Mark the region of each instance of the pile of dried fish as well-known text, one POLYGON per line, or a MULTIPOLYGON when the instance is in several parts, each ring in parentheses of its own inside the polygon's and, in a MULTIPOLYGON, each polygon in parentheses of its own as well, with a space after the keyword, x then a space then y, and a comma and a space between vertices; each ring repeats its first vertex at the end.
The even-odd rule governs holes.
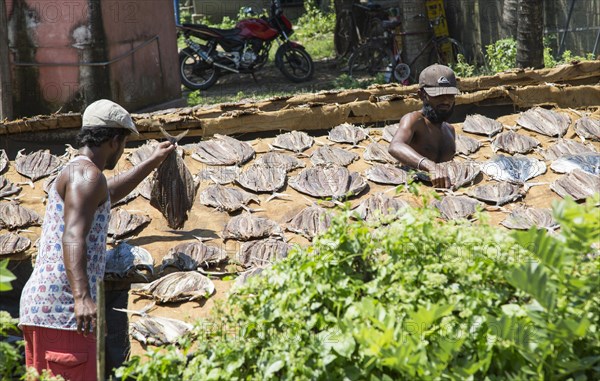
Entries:
POLYGON ((455 144, 456 144, 456 154, 469 155, 477 151, 481 146, 481 142, 477 140, 467 136, 463 134, 456 134, 455 144))
POLYGON ((517 183, 523 183, 532 178, 540 175, 546 172, 546 166, 543 161, 518 154, 514 156, 506 156, 499 154, 501 155, 497 155, 482 165, 482 170, 485 174, 498 181, 507 181, 517 183))
POLYGON ((455 190, 465 185, 470 184, 474 181, 481 171, 479 163, 473 161, 459 162, 452 161, 448 162, 440 163, 439 165, 444 167, 451 184, 451 190, 455 190))
POLYGON ((563 156, 554 161, 550 166, 553 171, 560 173, 568 173, 576 169, 579 169, 596 175, 600 175, 600 154, 592 152, 591 153, 587 153, 563 156))
POLYGON ((591 145, 583 144, 571 139, 565 139, 561 138, 554 144, 549 147, 545 150, 540 150, 540 154, 544 157, 545 160, 552 161, 557 159, 563 156, 570 155, 574 155, 589 152, 595 152, 595 148, 591 145))
POLYGON ((557 223, 553 218, 551 209, 540 209, 520 206, 514 209, 507 218, 499 223, 510 229, 527 230, 534 226, 539 228, 554 229, 558 227, 557 223))
POLYGON ((144 144, 127 156, 127 158, 133 166, 136 166, 148 159, 152 155, 158 144, 158 141, 154 140, 149 140, 144 144))
POLYGON ((468 115, 465 120, 462 126, 462 131, 464 132, 487 136, 491 137, 503 130, 503 126, 500 122, 478 114, 474 115, 468 115))
POLYGON ((12 230, 20 228, 25 228, 31 226, 40 226, 42 219, 38 213, 28 208, 20 206, 17 202, 10 202, 0 202, 0 228, 5 228, 9 230, 12 230))
POLYGON ((250 165, 242 172, 241 172, 236 181, 244 188, 257 192, 276 192, 284 186, 287 174, 284 168, 272 166, 270 167, 263 166, 255 163, 250 165))
POLYGON ((257 240, 246 242, 242 245, 239 251, 236 255, 236 260, 243 266, 247 268, 252 267, 269 265, 276 261, 287 257, 290 245, 283 241, 277 239, 267 238, 268 239, 257 240))
POLYGON ((0 235, 0 256, 4 256, 22 253, 30 247, 31 242, 28 238, 20 236, 16 234, 12 233, 9 233, 0 235))
POLYGON ((150 223, 151 219, 149 216, 135 213, 130 213, 124 209, 120 208, 112 209, 110 215, 110 220, 108 228, 108 235, 117 240, 125 236, 150 223))
POLYGON ((531 151, 536 147, 540 145, 540 143, 537 139, 510 131, 506 131, 496 136, 491 145, 492 150, 495 152, 499 150, 512 154, 517 153, 527 153, 531 151))
POLYGON ((305 166, 304 162, 293 156, 286 154, 278 152, 269 152, 260 156, 256 161, 257 164, 270 167, 283 168, 287 172, 291 171, 298 168, 304 168, 305 166))
POLYGON ((314 165, 333 164, 343 166, 347 166, 360 157, 356 153, 350 152, 340 148, 333 148, 326 145, 319 148, 313 152, 310 156, 310 160, 314 165))
POLYGON ((218 210, 222 210, 230 213, 242 209, 246 208, 246 205, 251 202, 260 203, 260 201, 256 195, 250 193, 237 188, 230 188, 219 185, 211 185, 200 194, 200 202, 204 205, 216 208, 218 210))
POLYGON ((232 239, 243 241, 276 236, 283 237, 283 232, 280 226, 274 221, 266 218, 254 216, 249 213, 244 213, 230 219, 225 226, 222 236, 223 240, 232 239))
POLYGON ((201 171, 197 174, 194 177, 196 183, 200 183, 205 180, 210 180, 216 184, 223 185, 231 183, 235 181, 238 177, 241 171, 241 168, 237 166, 219 166, 205 169, 201 171))
POLYGON ((301 171, 297 176, 290 178, 289 183, 290 187, 300 192, 315 197, 331 197, 335 199, 339 199, 358 194, 364 190, 367 186, 366 180, 357 172, 351 172, 345 167, 334 165, 326 165, 308 168, 301 171))
POLYGON ((360 141, 365 140, 368 136, 367 132, 363 128, 357 127, 348 123, 344 123, 335 127, 329 132, 328 139, 334 142, 341 143, 348 143, 356 146, 360 141))
POLYGON ((213 138, 207 141, 199 142, 195 151, 191 157, 203 163, 211 165, 241 165, 254 157, 255 153, 254 149, 248 144, 231 137, 225 135, 215 134, 213 138))
POLYGON ((1 173, 8 167, 9 161, 8 157, 5 150, 4 149, 0 149, 0 173, 1 173))
POLYGON ((395 123, 390 125, 386 125, 383 130, 383 134, 382 136, 383 140, 388 141, 386 142, 391 142, 399 127, 399 123, 395 123))
MULTIPOLYGON (((156 170, 153 179, 154 184, 151 194, 150 204, 159 210, 167 220, 168 226, 174 229, 182 228, 187 218, 187 214, 192 207, 197 187, 192 176, 183 159, 173 150, 156 170)), ((166 138, 174 144, 182 138, 188 132, 186 131, 176 137, 171 136, 161 127, 161 131, 166 138)))
POLYGON ((577 120, 575 124, 574 129, 577 135, 583 139, 588 139, 596 141, 600 141, 600 120, 591 118, 586 116, 577 120))
POLYGON ((213 294, 215 289, 213 282, 205 276, 199 273, 191 271, 186 271, 182 272, 174 272, 158 279, 138 289, 131 291, 135 294, 149 297, 160 303, 187 301, 192 301, 197 299, 206 298, 213 294))
POLYGON ((394 164, 398 164, 398 160, 391 156, 388 151, 388 147, 385 146, 378 143, 370 143, 366 148, 363 156, 366 161, 375 162, 394 164))
POLYGON ((49 150, 40 150, 26 155, 22 153, 26 150, 22 149, 17 154, 15 161, 15 168, 18 173, 29 178, 34 181, 49 175, 57 171, 63 163, 61 159, 54 155, 50 154, 49 150))
POLYGON ((130 323, 129 334, 140 343, 158 346, 170 344, 175 344, 179 339, 192 330, 193 326, 180 320, 162 317, 157 317, 145 315, 130 323))
POLYGON ((382 193, 378 193, 361 202, 354 210, 363 220, 370 220, 386 215, 398 215, 400 211, 410 206, 406 201, 388 196, 382 193))
POLYGON ((180 244, 170 249, 167 255, 163 257, 162 264, 159 271, 162 272, 168 267, 174 267, 181 271, 194 271, 200 268, 207 268, 213 265, 221 263, 227 259, 227 252, 219 247, 206 245, 202 242, 190 242, 180 244))
POLYGON ((477 206, 482 205, 478 201, 466 196, 445 196, 439 201, 437 200, 432 203, 441 213, 442 217, 447 220, 453 220, 463 218, 467 218, 471 216, 476 212, 477 206))
POLYGON ((9 180, 3 176, 0 176, 0 198, 4 198, 18 193, 20 192, 22 188, 21 187, 16 185, 9 180))
POLYGON ((286 229, 292 232, 300 234, 309 239, 313 238, 317 235, 327 230, 331 223, 331 212, 324 208, 317 206, 313 206, 305 208, 289 220, 286 226, 286 229))
POLYGON ((129 277, 135 274, 142 276, 148 282, 148 275, 152 276, 154 272, 154 261, 150 253, 145 249, 141 247, 131 245, 125 242, 121 242, 116 248, 107 251, 106 256, 105 279, 112 279, 129 277))
POLYGON ((577 201, 587 198, 600 191, 600 176, 592 174, 588 172, 578 169, 576 169, 554 181, 549 187, 563 198, 569 196, 573 198, 577 201))
POLYGON ((377 164, 370 167, 365 171, 365 175, 367 179, 376 183, 385 184, 397 185, 404 184, 408 181, 409 177, 409 173, 405 170, 395 165, 389 164, 377 164))
POLYGON ((521 114, 517 121, 518 124, 524 128, 547 136, 555 136, 562 137, 566 132, 571 122, 569 116, 555 111, 546 109, 539 107, 534 107, 521 114))
POLYGON ((526 191, 524 187, 520 185, 507 182, 499 182, 482 185, 469 190, 468 195, 482 201, 493 203, 496 205, 500 206, 510 202, 516 201, 516 200, 525 196, 526 191))
POLYGON ((311 147, 314 143, 314 139, 306 133, 302 131, 297 131, 295 130, 290 132, 278 135, 275 139, 272 144, 275 147, 280 148, 291 151, 297 153, 301 152, 311 147))

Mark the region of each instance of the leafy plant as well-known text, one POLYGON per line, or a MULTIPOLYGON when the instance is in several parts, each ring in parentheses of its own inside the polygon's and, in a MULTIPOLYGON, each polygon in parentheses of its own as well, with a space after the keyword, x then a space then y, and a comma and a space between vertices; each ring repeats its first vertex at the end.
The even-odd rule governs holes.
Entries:
MULTIPOLYGON (((25 372, 24 362, 20 351, 23 346, 23 342, 19 341, 12 343, 4 341, 0 341, 0 379, 3 381, 13 379, 13 375, 21 375, 25 372)), ((17 330, 17 319, 12 318, 8 312, 4 311, 0 311, 0 338, 6 337, 17 330)))
POLYGON ((496 73, 505 71, 515 67, 516 65, 517 41, 511 38, 499 40, 492 44, 486 46, 486 54, 487 64, 491 73, 496 73))
POLYGON ((12 290, 11 282, 16 279, 13 273, 7 269, 9 261, 6 259, 0 261, 0 292, 4 291, 8 291, 12 290))

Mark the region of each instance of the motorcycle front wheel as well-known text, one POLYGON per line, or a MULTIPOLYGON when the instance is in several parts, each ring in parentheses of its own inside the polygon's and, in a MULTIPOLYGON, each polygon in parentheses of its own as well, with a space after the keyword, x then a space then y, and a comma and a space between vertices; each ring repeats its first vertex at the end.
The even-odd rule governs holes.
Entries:
POLYGON ((179 56, 179 69, 182 84, 189 89, 194 90, 205 90, 211 87, 217 80, 219 76, 218 69, 204 60, 192 49, 188 47, 180 51, 179 56))
POLYGON ((314 73, 314 64, 310 55, 302 48, 298 47, 294 47, 288 44, 284 44, 279 47, 275 56, 275 63, 284 76, 294 82, 302 82, 310 80, 314 73))

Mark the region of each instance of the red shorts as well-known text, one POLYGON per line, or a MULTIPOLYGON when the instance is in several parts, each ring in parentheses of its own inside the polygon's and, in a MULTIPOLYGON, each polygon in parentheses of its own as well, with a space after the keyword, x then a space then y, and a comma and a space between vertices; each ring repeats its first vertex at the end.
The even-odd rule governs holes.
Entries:
POLYGON ((69 381, 97 381, 96 358, 96 341, 95 334, 89 334, 85 336, 74 331, 62 330, 31 326, 22 326, 25 342, 26 367, 33 367, 41 374, 42 370, 47 369, 51 371, 54 376, 59 375, 69 381))

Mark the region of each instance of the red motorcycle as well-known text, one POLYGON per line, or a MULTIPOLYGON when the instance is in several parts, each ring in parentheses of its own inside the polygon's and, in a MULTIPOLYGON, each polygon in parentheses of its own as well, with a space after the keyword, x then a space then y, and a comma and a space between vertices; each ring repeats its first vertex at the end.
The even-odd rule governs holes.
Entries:
POLYGON ((180 74, 183 85, 192 90, 202 90, 210 88, 221 75, 229 73, 253 73, 262 68, 267 61, 272 42, 277 41, 279 45, 275 57, 275 63, 284 76, 294 82, 301 82, 309 80, 314 72, 314 62, 303 46, 290 40, 289 36, 293 33, 292 23, 284 16, 279 0, 272 0, 270 8, 269 17, 250 18, 239 21, 234 29, 218 29, 199 24, 184 24, 177 26, 178 32, 183 35, 187 47, 179 52, 179 62, 180 74), (202 40, 199 44, 190 38, 195 37, 202 40))

